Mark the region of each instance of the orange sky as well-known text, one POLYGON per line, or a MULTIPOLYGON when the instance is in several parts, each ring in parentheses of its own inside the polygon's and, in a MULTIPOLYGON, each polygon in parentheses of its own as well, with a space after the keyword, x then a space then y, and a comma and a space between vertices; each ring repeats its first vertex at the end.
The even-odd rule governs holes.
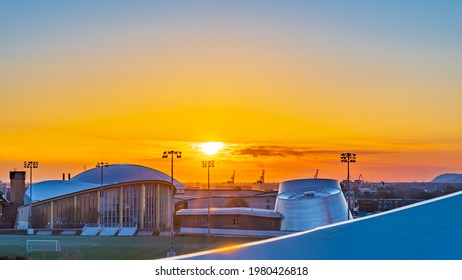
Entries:
POLYGON ((206 181, 206 174, 200 165, 204 157, 196 146, 203 141, 221 141, 227 145, 217 156, 211 179, 218 182, 227 181, 235 169, 237 181, 255 182, 264 168, 269 182, 313 176, 318 168, 322 177, 343 179, 347 169, 339 160, 341 152, 357 152, 358 158, 351 171, 353 178, 361 174, 368 180, 409 181, 427 181, 443 172, 462 172, 462 129, 458 121, 462 119, 461 34, 451 28, 461 22, 453 7, 418 6, 409 18, 409 10, 382 3, 384 8, 362 3, 362 14, 351 7, 287 1, 262 5, 255 2, 216 3, 205 1, 203 6, 177 0, 176 5, 145 3, 131 6, 119 3, 110 7, 97 5, 89 11, 85 1, 30 9, 14 4, 1 3, 0 32, 5 38, 0 46, 0 151, 0 180, 8 181, 8 170, 21 169, 23 160, 38 160, 41 167, 35 172, 37 180, 60 178, 63 172, 75 174, 92 167, 103 157, 108 163, 130 163, 146 165, 169 173, 169 162, 160 157, 164 150, 175 149, 183 151, 183 158, 176 162, 176 177, 183 182, 206 181))

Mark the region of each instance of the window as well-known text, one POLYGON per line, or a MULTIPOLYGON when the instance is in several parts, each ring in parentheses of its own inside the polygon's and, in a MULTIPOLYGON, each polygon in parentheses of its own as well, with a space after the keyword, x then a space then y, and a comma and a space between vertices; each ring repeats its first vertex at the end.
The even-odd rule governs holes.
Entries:
POLYGON ((101 224, 108 227, 114 227, 119 225, 119 211, 120 207, 119 200, 119 187, 116 188, 104 189, 102 194, 101 201, 102 206, 101 207, 102 211, 101 212, 101 224))
POLYGON ((271 220, 269 222, 270 227, 273 227, 274 226, 274 222, 275 221, 271 220))
POLYGON ((306 191, 305 193, 304 191, 304 196, 309 198, 313 198, 315 195, 315 191, 306 191))
POLYGON ((196 223, 198 222, 198 217, 197 216, 193 216, 193 222, 196 223))
POLYGON ((140 213, 140 200, 141 196, 140 193, 141 185, 128 185, 123 187, 123 226, 132 227, 137 227, 138 225, 140 213))
POLYGON ((239 223, 239 217, 235 216, 234 218, 233 216, 233 223, 234 225, 238 225, 239 223))
POLYGON ((147 228, 151 229, 153 228, 157 228, 158 224, 157 215, 156 216, 158 209, 158 185, 151 184, 147 184, 145 187, 145 208, 144 227, 147 228))

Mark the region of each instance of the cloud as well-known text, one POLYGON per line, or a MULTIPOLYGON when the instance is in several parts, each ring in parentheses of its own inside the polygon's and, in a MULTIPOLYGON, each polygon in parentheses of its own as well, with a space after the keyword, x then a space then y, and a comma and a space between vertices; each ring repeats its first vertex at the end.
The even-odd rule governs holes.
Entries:
POLYGON ((285 157, 289 156, 302 157, 308 155, 333 154, 339 153, 339 151, 327 150, 316 150, 308 148, 298 147, 294 147, 278 145, 252 145, 241 148, 235 148, 232 153, 235 155, 250 155, 254 157, 285 157))
POLYGON ((353 152, 359 155, 375 155, 388 154, 392 151, 369 149, 351 149, 343 150, 337 149, 321 148, 302 146, 278 145, 246 145, 241 147, 237 146, 233 147, 230 152, 233 155, 249 155, 255 157, 287 157, 324 156, 340 156, 341 153, 348 152, 353 152))

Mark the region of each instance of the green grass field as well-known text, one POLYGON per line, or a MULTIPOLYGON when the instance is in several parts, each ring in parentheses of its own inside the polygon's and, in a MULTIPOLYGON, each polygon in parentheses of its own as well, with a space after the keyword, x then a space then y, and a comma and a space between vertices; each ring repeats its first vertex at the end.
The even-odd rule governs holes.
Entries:
MULTIPOLYGON (((0 235, 0 256, 23 256, 29 259, 41 260, 45 259, 70 260, 76 259, 89 260, 136 260, 165 258, 170 245, 169 237, 161 237, 157 236, 147 237, 93 237, 71 236, 45 236, 11 235, 0 235), (26 252, 26 240, 60 240, 62 252, 26 252)), ((248 237, 217 237, 195 236, 175 236, 175 251, 177 255, 192 253, 217 248, 260 240, 262 238, 248 237)))

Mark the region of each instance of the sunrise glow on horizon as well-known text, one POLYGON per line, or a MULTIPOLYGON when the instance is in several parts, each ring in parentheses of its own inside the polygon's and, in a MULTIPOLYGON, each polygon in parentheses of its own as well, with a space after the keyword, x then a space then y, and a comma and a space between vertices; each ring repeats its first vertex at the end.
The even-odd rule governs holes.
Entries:
POLYGON ((214 155, 223 147, 223 143, 219 142, 206 142, 201 144, 201 150, 207 155, 214 155))
POLYGON ((151 2, 147 1, 67 1, 63 4, 52 1, 12 1, 0 3, 0 103, 0 180, 6 182, 11 170, 23 170, 23 161, 40 161, 40 167, 34 171, 34 180, 60 179, 62 173, 76 174, 93 167, 103 156, 106 162, 141 164, 169 173, 171 163, 161 157, 163 151, 172 149, 182 151, 182 159, 175 162, 175 176, 181 182, 202 182, 207 179, 200 163, 207 157, 201 145, 211 140, 223 143, 214 156, 213 182, 226 182, 235 170, 240 182, 255 182, 264 168, 268 182, 312 177, 319 168, 320 177, 343 180, 346 171, 340 160, 341 152, 357 153, 357 163, 352 165, 351 176, 356 179, 360 174, 370 181, 428 181, 443 173, 462 173, 462 130, 460 125, 462 97, 462 32, 461 3, 454 1, 440 5, 438 1, 395 1, 184 1, 151 2))

